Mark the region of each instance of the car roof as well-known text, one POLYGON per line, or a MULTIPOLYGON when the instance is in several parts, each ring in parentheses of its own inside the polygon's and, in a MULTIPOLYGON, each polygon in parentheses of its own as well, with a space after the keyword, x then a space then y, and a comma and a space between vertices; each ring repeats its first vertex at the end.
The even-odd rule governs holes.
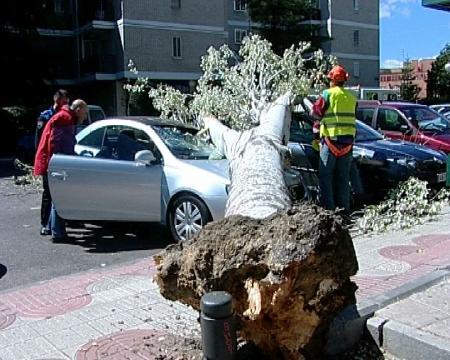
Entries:
POLYGON ((146 125, 153 126, 174 126, 194 129, 198 131, 198 128, 190 124, 183 123, 173 120, 163 119, 159 117, 149 116, 116 116, 102 121, 114 122, 114 120, 129 120, 139 122, 146 125))
POLYGON ((101 106, 88 104, 88 108, 90 109, 97 110, 103 110, 101 106))
POLYGON ((377 107, 384 106, 388 106, 396 108, 409 107, 407 106, 422 107, 427 107, 426 105, 409 102, 395 101, 389 101, 369 100, 358 100, 358 107, 368 107, 373 106, 377 107))

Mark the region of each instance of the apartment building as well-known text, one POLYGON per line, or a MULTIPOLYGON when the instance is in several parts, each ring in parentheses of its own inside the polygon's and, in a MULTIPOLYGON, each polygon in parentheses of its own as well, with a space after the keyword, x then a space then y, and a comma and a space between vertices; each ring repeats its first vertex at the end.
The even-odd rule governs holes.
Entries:
MULTIPOLYGON (((39 28, 40 40, 35 49, 47 54, 58 86, 66 86, 76 95, 86 98, 88 102, 102 105, 109 115, 125 113, 125 94, 122 87, 127 78, 135 77, 126 66, 131 58, 139 70, 139 75, 155 81, 168 82, 188 92, 200 75, 200 58, 210 46, 219 46, 225 43, 237 50, 243 38, 258 26, 249 19, 245 0, 47 0, 48 16, 39 28)), ((324 43, 325 53, 336 55, 351 75, 350 85, 378 86, 379 56, 379 1, 369 0, 319 0, 310 24, 319 24, 323 33, 329 40, 324 43)))
MULTIPOLYGON (((414 79, 412 82, 420 88, 420 91, 418 95, 418 99, 425 99, 427 96, 427 89, 428 71, 430 71, 435 60, 433 59, 415 59, 411 61, 411 66, 412 70, 411 74, 414 79)), ((396 68, 392 69, 380 69, 380 87, 385 88, 396 89, 400 89, 402 82, 402 68, 396 68)))
POLYGON ((324 26, 322 30, 325 36, 330 39, 323 44, 324 53, 335 55, 338 58, 340 63, 346 68, 350 75, 349 85, 358 85, 366 87, 378 87, 379 83, 379 70, 380 66, 379 55, 379 0, 341 0, 337 1, 327 0, 317 0, 317 5, 321 12, 321 18, 320 23, 324 26))

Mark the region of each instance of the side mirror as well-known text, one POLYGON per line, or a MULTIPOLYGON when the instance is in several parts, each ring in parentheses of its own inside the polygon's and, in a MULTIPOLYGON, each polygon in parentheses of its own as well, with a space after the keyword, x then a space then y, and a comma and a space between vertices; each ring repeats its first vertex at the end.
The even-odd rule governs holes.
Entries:
POLYGON ((134 158, 135 162, 146 165, 150 165, 156 162, 156 159, 153 153, 149 150, 141 150, 136 153, 134 158))

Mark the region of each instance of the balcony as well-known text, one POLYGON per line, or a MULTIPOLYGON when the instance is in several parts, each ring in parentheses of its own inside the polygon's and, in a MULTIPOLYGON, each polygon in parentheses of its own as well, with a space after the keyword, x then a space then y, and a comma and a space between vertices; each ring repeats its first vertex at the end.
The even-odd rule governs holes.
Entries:
POLYGON ((83 75, 97 73, 105 73, 109 74, 116 73, 115 56, 113 55, 101 55, 97 56, 93 56, 87 57, 81 61, 80 66, 80 70, 83 75))
POLYGON ((96 20, 101 21, 106 21, 112 22, 116 20, 115 18, 114 5, 112 0, 87 0, 83 1, 79 1, 78 19, 80 28, 96 20))
POLYGON ((450 12, 450 0, 422 0, 422 5, 426 7, 442 10, 450 12))
POLYGON ((43 29, 60 30, 73 30, 73 14, 66 12, 57 13, 53 12, 43 12, 36 20, 37 28, 43 29))

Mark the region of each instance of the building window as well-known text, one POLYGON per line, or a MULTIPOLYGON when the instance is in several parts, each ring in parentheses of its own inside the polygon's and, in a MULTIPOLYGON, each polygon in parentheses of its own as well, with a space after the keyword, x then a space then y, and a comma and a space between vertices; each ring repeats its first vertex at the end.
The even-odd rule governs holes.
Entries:
POLYGON ((172 40, 172 56, 175 58, 180 58, 182 57, 181 48, 181 38, 179 37, 173 37, 172 40))
POLYGON ((353 0, 353 6, 354 10, 357 10, 355 11, 359 10, 359 0, 353 0))
POLYGON ((353 45, 355 46, 359 46, 359 30, 355 30, 353 33, 353 45))
POLYGON ((247 9, 247 0, 234 0, 234 10, 237 11, 246 11, 247 9))
POLYGON ((54 0, 54 12, 57 14, 62 14, 66 13, 68 9, 68 5, 66 0, 54 0))
POLYGON ((353 65, 353 76, 355 77, 359 77, 360 75, 360 63, 358 62, 354 62, 353 65))
POLYGON ((235 43, 237 44, 241 44, 243 39, 247 36, 247 30, 241 29, 235 29, 235 43))
POLYGON ((181 7, 181 0, 170 0, 171 2, 171 8, 174 9, 180 9, 181 7))

